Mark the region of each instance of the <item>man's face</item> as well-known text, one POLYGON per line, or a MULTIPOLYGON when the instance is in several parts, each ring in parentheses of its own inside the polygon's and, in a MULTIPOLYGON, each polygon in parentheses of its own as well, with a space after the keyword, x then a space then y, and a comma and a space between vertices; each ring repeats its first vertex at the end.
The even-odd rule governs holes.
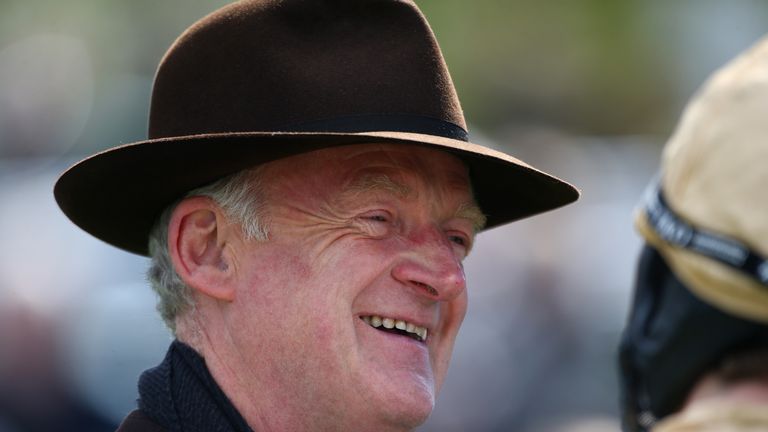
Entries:
POLYGON ((227 329, 242 357, 233 360, 231 366, 254 392, 280 391, 286 404, 303 404, 309 417, 316 411, 332 418, 334 414, 372 425, 391 423, 411 427, 423 422, 431 411, 437 391, 445 377, 456 335, 466 311, 467 299, 462 261, 469 251, 477 225, 482 224, 482 217, 472 198, 465 166, 455 157, 436 150, 411 146, 383 145, 360 145, 318 151, 267 164, 262 171, 263 187, 268 202, 265 217, 270 233, 268 242, 235 242, 234 249, 237 291, 227 329))

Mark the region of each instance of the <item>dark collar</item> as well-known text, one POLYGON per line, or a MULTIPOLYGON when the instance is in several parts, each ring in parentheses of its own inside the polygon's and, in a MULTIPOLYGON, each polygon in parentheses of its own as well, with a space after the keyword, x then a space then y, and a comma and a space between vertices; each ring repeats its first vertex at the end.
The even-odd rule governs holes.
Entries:
POLYGON ((206 367, 205 361, 195 350, 176 339, 170 346, 165 358, 160 365, 144 372, 139 379, 139 409, 150 418, 171 432, 207 432, 211 431, 230 432, 253 432, 243 418, 217 384, 206 367))

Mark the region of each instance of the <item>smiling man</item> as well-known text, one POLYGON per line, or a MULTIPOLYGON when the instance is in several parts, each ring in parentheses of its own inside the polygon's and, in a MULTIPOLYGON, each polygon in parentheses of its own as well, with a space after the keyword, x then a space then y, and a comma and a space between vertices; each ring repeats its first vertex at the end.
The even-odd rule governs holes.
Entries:
POLYGON ((62 209, 80 228, 120 248, 152 257, 149 278, 159 297, 159 311, 176 337, 164 361, 141 376, 139 407, 122 423, 121 431, 300 431, 402 431, 414 429, 428 417, 447 371, 455 339, 467 308, 467 288, 462 265, 479 231, 564 205, 578 198, 575 188, 514 158, 469 142, 459 102, 432 32, 413 2, 396 0, 260 1, 237 2, 197 22, 174 43, 158 69, 153 93, 148 140, 111 149, 77 163, 59 178, 54 192, 62 209))
POLYGON ((227 219, 210 198, 189 198, 177 206, 171 218, 171 256, 182 279, 204 295, 195 295, 196 312, 180 320, 176 333, 197 348, 208 361, 213 377, 226 389, 232 402, 256 430, 334 430, 345 424, 352 430, 383 430, 388 423, 397 431, 422 423, 432 409, 436 388, 444 377, 455 337, 466 310, 467 298, 461 262, 471 246, 475 226, 482 223, 482 215, 475 209, 465 169, 460 160, 436 150, 388 145, 360 145, 318 151, 266 164, 254 175, 279 181, 263 182, 262 199, 268 205, 261 216, 269 220, 268 241, 245 241, 237 224, 227 226, 227 219), (252 389, 280 389, 255 394, 252 389))

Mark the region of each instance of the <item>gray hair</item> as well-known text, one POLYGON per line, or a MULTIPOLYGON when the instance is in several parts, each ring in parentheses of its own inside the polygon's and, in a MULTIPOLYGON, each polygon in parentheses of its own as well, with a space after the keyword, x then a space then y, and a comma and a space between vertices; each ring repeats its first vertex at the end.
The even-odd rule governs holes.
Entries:
POLYGON ((151 263, 146 276, 158 297, 157 309, 168 328, 175 333, 176 318, 194 307, 190 288, 183 282, 174 268, 169 253, 167 240, 169 222, 174 209, 185 198, 196 196, 205 196, 215 201, 232 221, 239 223, 246 240, 266 241, 268 237, 268 233, 263 212, 264 206, 259 167, 248 170, 244 170, 187 193, 184 198, 166 207, 150 232, 148 245, 151 263))

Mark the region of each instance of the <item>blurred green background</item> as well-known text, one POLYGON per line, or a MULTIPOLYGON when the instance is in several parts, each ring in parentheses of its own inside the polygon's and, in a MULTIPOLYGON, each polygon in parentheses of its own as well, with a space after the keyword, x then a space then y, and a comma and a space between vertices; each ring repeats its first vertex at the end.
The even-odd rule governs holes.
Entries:
MULTIPOLYGON (((467 118, 474 127, 490 133, 512 126, 546 125, 582 135, 669 134, 685 99, 709 72, 762 33, 763 24, 768 20, 768 2, 741 0, 622 0, 554 0, 546 2, 527 0, 423 0, 418 2, 438 37, 463 102, 467 118)), ((2 87, 31 90, 65 80, 73 81, 36 104, 71 103, 67 113, 50 114, 48 122, 73 128, 83 123, 85 133, 71 143, 58 143, 61 149, 69 144, 77 154, 111 146, 116 138, 125 142, 143 139, 152 75, 166 48, 183 29, 203 15, 228 2, 209 0, 164 1, 4 0, 0 4, 0 26, 2 87), (12 64, 23 60, 37 65, 12 64), (78 95, 61 93, 78 90, 78 95)), ((1 153, 13 156, 46 153, 46 146, 40 143, 41 128, 52 125, 37 123, 35 133, 18 131, 19 124, 9 124, 5 108, 1 153)))

